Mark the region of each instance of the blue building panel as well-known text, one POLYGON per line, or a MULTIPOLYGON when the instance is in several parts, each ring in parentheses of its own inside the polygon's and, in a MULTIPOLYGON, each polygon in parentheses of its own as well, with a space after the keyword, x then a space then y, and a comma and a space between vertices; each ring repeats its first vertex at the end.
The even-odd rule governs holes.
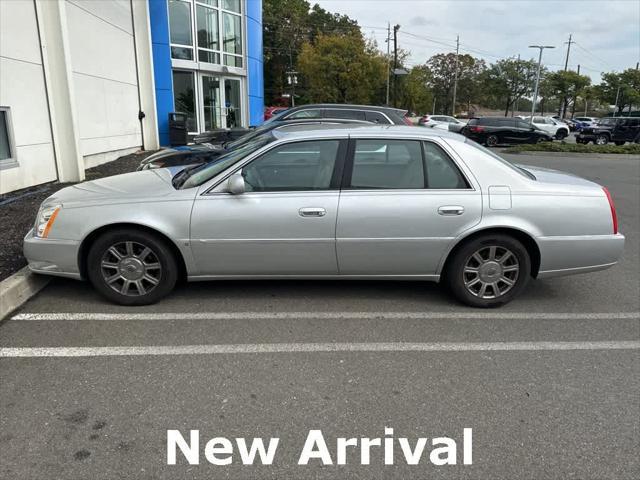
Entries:
POLYGON ((174 105, 170 48, 168 7, 167 0, 149 0, 149 10, 154 68, 154 75, 156 95, 156 104, 160 144, 166 146, 170 144, 169 133, 168 114, 173 111, 174 105))
POLYGON ((247 74, 249 105, 249 123, 253 126, 260 125, 264 119, 264 96, 263 57, 262 0, 246 0, 246 7, 247 51, 247 74))

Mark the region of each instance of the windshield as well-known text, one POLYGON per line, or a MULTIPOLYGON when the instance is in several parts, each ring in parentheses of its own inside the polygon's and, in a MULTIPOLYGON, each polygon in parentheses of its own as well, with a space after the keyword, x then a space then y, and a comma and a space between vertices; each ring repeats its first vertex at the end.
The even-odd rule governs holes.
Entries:
POLYGON ((268 124, 281 119, 288 111, 289 110, 284 110, 284 111, 277 113, 279 114, 274 115, 263 123, 263 125, 268 124))
POLYGON ((617 119, 613 118, 604 118, 606 119, 601 119, 597 121, 597 125, 612 126, 616 125, 617 119))
POLYGON ((271 135, 262 135, 247 143, 239 148, 233 150, 217 158, 213 161, 205 164, 181 171, 173 180, 174 187, 177 189, 185 189, 199 186, 216 176, 228 168, 252 153, 275 140, 275 137, 271 135))
POLYGON ((528 171, 513 164, 507 160, 501 157, 492 151, 473 141, 467 138, 466 143, 478 149, 494 158, 521 175, 533 180, 536 180, 536 178, 533 174, 528 171))

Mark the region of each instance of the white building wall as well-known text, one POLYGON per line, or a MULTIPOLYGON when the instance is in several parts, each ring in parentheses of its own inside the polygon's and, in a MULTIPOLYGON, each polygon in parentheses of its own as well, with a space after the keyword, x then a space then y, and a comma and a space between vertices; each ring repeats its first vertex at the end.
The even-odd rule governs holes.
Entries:
POLYGON ((86 168, 112 160, 126 153, 139 149, 142 144, 140 123, 138 119, 139 101, 131 5, 130 0, 66 0, 66 21, 76 114, 81 153, 84 158, 86 168))
POLYGON ((30 0, 0 0, 0 106, 10 108, 17 161, 17 165, 7 165, 4 169, 0 164, 0 194, 23 188, 55 180, 57 176, 55 159, 49 118, 49 114, 34 2, 30 0))

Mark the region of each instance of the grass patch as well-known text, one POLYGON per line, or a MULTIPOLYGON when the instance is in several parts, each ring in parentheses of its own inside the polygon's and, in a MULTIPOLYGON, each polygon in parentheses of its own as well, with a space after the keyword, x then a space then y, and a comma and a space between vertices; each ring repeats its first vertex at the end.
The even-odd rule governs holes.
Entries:
POLYGON ((595 154, 635 154, 640 155, 640 144, 634 144, 630 143, 620 146, 613 144, 602 145, 586 144, 572 144, 561 142, 544 142, 535 144, 523 144, 510 147, 504 150, 505 153, 515 153, 536 151, 543 152, 557 152, 595 154))

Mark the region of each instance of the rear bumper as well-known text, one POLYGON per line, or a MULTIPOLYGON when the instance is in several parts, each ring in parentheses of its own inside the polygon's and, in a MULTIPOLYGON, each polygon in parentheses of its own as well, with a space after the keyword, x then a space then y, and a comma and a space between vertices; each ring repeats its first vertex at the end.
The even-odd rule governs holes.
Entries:
POLYGON ((541 255, 541 264, 537 278, 541 279, 596 271, 608 268, 616 264, 621 256, 624 248, 625 237, 621 234, 614 235, 599 235, 552 237, 537 237, 541 255))
POLYGON ((30 270, 36 273, 58 276, 77 279, 81 279, 81 275, 78 267, 78 253, 80 242, 67 240, 57 240, 38 238, 33 236, 33 230, 30 230, 25 237, 23 243, 23 251, 29 265, 30 270))

